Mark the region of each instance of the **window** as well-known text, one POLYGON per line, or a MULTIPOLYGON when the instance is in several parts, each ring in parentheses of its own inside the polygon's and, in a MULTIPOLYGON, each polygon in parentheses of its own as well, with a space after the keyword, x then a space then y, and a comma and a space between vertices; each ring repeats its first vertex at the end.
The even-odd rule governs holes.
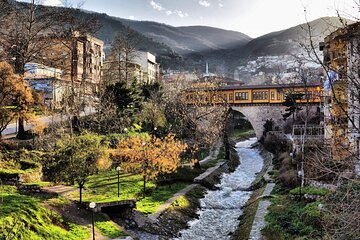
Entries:
POLYGON ((253 92, 253 99, 256 100, 267 100, 269 96, 268 95, 268 91, 259 91, 257 92, 253 92))
POLYGON ((281 100, 281 90, 277 90, 277 100, 281 100))
POLYGON ((312 99, 312 91, 307 91, 306 94, 305 99, 310 100, 312 99))
POLYGON ((234 96, 231 92, 229 95, 229 101, 233 101, 234 100, 234 96))
POLYGON ((275 100, 275 92, 271 91, 271 100, 275 100))
POLYGON ((235 95, 235 100, 246 100, 250 99, 248 97, 248 92, 236 92, 235 95))

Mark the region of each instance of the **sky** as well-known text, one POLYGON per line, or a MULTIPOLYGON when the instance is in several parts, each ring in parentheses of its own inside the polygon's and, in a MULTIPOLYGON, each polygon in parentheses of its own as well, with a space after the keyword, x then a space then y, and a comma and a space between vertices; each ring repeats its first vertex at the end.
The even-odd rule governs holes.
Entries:
MULTIPOLYGON (((146 20, 159 22, 174 26, 204 25, 242 32, 252 37, 257 37, 270 32, 281 30, 306 22, 325 16, 336 16, 338 10, 342 16, 349 18, 360 18, 359 9, 359 4, 360 0, 71 0, 75 6, 78 2, 82 2, 82 8, 118 17, 136 20, 146 20)), ((42 0, 44 5, 61 5, 61 0, 42 0)))

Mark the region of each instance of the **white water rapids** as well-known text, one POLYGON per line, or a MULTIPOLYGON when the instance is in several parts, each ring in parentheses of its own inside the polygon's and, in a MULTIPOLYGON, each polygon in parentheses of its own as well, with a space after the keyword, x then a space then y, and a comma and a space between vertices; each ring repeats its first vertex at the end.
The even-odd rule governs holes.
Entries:
MULTIPOLYGON (((255 179, 257 174, 262 170, 263 164, 263 159, 258 150, 250 148, 252 144, 256 142, 257 138, 239 142, 236 146, 240 159, 241 163, 235 171, 229 174, 223 174, 221 181, 217 186, 219 190, 209 190, 203 199, 200 200, 201 204, 201 208, 198 212, 199 218, 188 223, 189 228, 184 230, 179 233, 179 238, 173 240, 226 240, 231 239, 231 235, 236 229, 239 223, 238 217, 243 214, 241 209, 250 198, 252 192, 242 190, 249 188, 255 179)), ((142 240, 159 240, 159 236, 154 235, 143 232, 137 232, 137 236, 142 240)))
POLYGON ((241 208, 244 206, 251 196, 251 192, 242 190, 250 187, 256 176, 261 170, 263 166, 263 159, 258 150, 249 148, 251 145, 256 142, 256 138, 237 143, 236 147, 240 158, 241 163, 235 171, 229 174, 223 174, 221 181, 217 186, 219 190, 209 191, 201 201, 201 208, 198 213, 199 214, 199 218, 188 223, 189 228, 180 232, 180 237, 175 240, 224 240, 231 239, 231 235, 236 229, 239 223, 238 219, 242 212, 241 208))

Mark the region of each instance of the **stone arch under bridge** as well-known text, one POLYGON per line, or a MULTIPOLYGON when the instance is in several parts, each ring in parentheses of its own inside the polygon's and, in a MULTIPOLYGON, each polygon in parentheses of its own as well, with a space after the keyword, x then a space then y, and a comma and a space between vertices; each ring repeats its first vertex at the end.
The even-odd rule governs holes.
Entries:
MULTIPOLYGON (((279 127, 281 131, 284 123, 282 114, 284 114, 287 107, 280 105, 246 105, 242 106, 232 106, 231 109, 238 112, 242 113, 247 119, 251 124, 254 129, 257 138, 260 139, 263 134, 264 129, 264 125, 266 121, 271 119, 274 121, 274 125, 279 127)), ((317 106, 312 105, 310 108, 310 114, 317 111, 317 106)))
POLYGON ((254 129, 257 138, 260 139, 263 134, 264 129, 264 125, 266 121, 272 119, 274 122, 275 126, 279 126, 281 130, 281 128, 284 123, 284 121, 282 115, 285 111, 286 107, 285 106, 277 105, 278 106, 270 105, 264 105, 258 106, 255 105, 251 106, 232 106, 231 109, 238 112, 242 113, 247 119, 251 124, 254 129))

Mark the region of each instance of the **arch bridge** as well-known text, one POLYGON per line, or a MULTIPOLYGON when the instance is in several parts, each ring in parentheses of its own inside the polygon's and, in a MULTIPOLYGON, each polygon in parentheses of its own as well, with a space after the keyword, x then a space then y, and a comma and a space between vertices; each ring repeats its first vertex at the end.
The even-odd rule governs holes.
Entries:
POLYGON ((211 105, 228 106, 235 111, 242 113, 249 121, 252 125, 259 140, 262 135, 264 130, 263 127, 266 121, 272 119, 276 126, 280 126, 284 123, 282 114, 284 114, 287 107, 283 105, 284 102, 287 95, 294 94, 301 94, 303 98, 295 101, 298 106, 303 106, 307 105, 311 107, 311 112, 321 105, 323 93, 322 86, 319 82, 305 85, 301 84, 264 85, 223 86, 217 87, 200 87, 189 89, 185 93, 186 102, 191 105, 211 105))

